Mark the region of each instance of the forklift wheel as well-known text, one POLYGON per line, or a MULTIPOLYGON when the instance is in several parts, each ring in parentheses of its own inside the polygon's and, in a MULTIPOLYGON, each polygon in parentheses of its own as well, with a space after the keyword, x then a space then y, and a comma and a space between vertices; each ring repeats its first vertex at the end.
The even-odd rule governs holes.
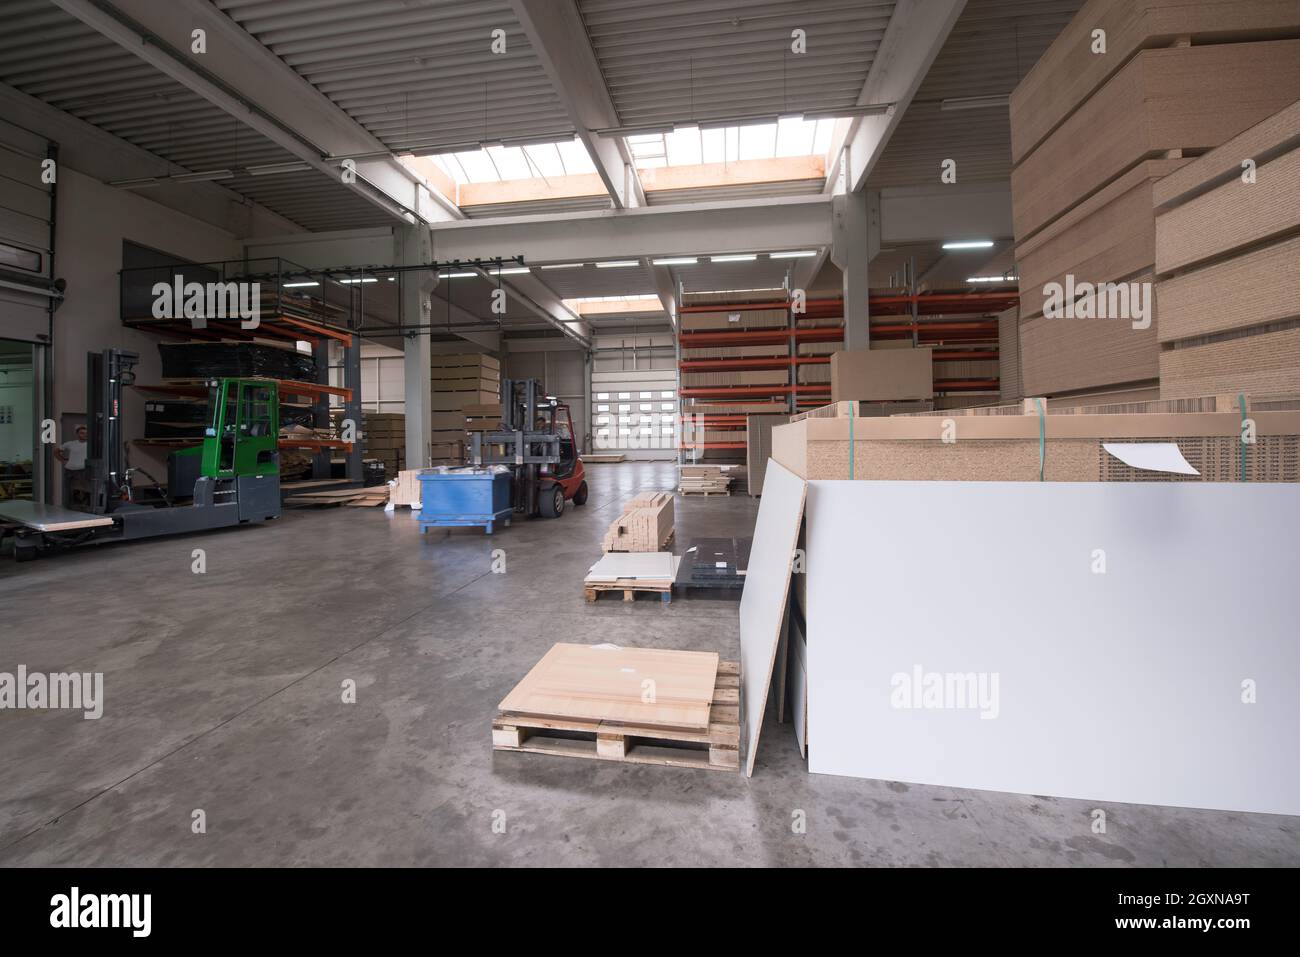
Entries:
POLYGON ((14 557, 17 562, 26 562, 35 560, 38 555, 38 550, 36 546, 14 544, 14 557))
POLYGON ((588 496, 588 488, 587 483, 583 481, 573 496, 572 501, 575 506, 583 506, 587 502, 588 496))
POLYGON ((548 518, 556 518, 563 514, 565 502, 562 486, 557 485, 541 492, 539 505, 541 516, 548 518))

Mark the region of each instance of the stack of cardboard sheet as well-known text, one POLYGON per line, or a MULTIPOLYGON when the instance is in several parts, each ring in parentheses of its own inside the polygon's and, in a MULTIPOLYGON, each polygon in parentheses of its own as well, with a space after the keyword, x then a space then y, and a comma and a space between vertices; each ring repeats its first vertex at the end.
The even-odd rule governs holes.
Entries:
POLYGON ((401 413, 382 413, 365 411, 362 416, 363 453, 366 457, 376 459, 383 463, 386 476, 391 477, 397 475, 405 467, 405 415, 401 413))
POLYGON ((1266 394, 1300 392, 1300 331, 1294 320, 1300 312, 1300 105, 1300 100, 1159 182, 1155 188, 1157 297, 1161 311, 1160 396, 1169 398, 1224 393, 1266 394))
POLYGON ((499 360, 491 356, 478 353, 432 355, 432 409, 431 464, 457 466, 464 463, 466 440, 465 408, 499 402, 500 381, 499 360))
POLYGON ((1011 95, 1013 218, 1021 292, 1018 354, 1023 395, 1094 395, 1123 389, 1130 398, 1156 398, 1160 372, 1157 305, 1150 291, 1156 259, 1156 183, 1191 163, 1191 156, 1220 145, 1300 98, 1300 15, 1295 4, 1263 0, 1089 0, 1011 95), (1063 319, 1048 317, 1071 291, 1114 282, 1122 286, 1113 295, 1076 302, 1063 319))
POLYGON ((738 766, 738 670, 734 662, 720 662, 717 653, 561 643, 554 645, 502 701, 492 726, 494 749, 656 764, 735 770, 738 766))
POLYGON ((730 489, 733 479, 731 472, 735 471, 735 466, 719 465, 697 465, 679 465, 680 475, 679 492, 683 494, 730 494, 730 489))
POLYGON ((602 551, 607 552, 657 552, 666 547, 673 536, 674 528, 673 496, 671 492, 645 492, 637 495, 625 505, 623 513, 611 525, 602 542, 602 551))

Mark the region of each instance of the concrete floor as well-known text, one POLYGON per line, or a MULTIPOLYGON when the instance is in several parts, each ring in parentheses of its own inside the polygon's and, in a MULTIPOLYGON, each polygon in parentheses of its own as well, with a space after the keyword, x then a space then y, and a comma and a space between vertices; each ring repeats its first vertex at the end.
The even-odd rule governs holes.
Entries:
MULTIPOLYGON (((738 657, 736 603, 693 600, 584 603, 580 583, 618 506, 639 490, 671 488, 676 471, 670 463, 591 466, 591 503, 554 521, 519 522, 491 537, 469 529, 420 537, 410 513, 352 508, 295 511, 264 527, 82 550, 28 564, 0 563, 0 671, 104 671, 106 710, 98 722, 60 711, 0 711, 0 865, 1300 865, 1300 822, 1297 818, 1129 805, 1109 806, 1107 834, 1092 834, 1090 802, 809 775, 798 756, 791 728, 767 719, 754 776, 490 751, 489 724, 495 705, 553 642, 563 640, 708 650, 738 657), (490 573, 492 549, 505 549, 506 574, 490 573), (206 574, 191 573, 193 548, 206 550, 206 574), (357 703, 341 703, 341 684, 355 679, 357 703), (192 833, 193 810, 206 814, 206 833, 192 833), (791 832, 796 810, 806 812, 806 834, 791 832)), ((677 499, 677 540, 751 532, 756 500, 714 497, 677 499)))

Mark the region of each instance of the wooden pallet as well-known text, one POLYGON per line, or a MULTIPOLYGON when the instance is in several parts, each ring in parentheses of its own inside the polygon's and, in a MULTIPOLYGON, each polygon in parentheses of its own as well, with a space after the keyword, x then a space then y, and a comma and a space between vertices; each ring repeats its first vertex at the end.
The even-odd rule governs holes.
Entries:
POLYGON ((682 495, 692 495, 705 496, 716 495, 729 496, 732 494, 730 489, 723 490, 692 489, 679 486, 678 493, 682 495))
POLYGON ((719 662, 707 731, 680 730, 639 726, 607 721, 574 720, 500 712, 492 724, 493 749, 635 763, 734 771, 739 768, 739 663, 719 662))
POLYGON ((665 604, 672 603, 672 580, 658 581, 635 579, 620 579, 612 582, 584 582, 584 596, 587 603, 595 602, 601 593, 610 592, 622 592, 624 602, 634 601, 638 592, 657 594, 661 596, 661 602, 665 604))

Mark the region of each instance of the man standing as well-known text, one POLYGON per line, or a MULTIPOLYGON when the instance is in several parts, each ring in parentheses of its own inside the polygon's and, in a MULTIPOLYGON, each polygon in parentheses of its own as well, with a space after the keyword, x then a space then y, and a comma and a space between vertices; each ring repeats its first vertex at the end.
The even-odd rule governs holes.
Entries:
POLYGON ((74 494, 84 495, 88 489, 84 480, 87 451, 87 428, 84 424, 76 427, 74 439, 63 443, 54 451, 55 456, 63 465, 64 474, 63 489, 63 503, 65 507, 71 507, 75 504, 73 500, 74 494))

